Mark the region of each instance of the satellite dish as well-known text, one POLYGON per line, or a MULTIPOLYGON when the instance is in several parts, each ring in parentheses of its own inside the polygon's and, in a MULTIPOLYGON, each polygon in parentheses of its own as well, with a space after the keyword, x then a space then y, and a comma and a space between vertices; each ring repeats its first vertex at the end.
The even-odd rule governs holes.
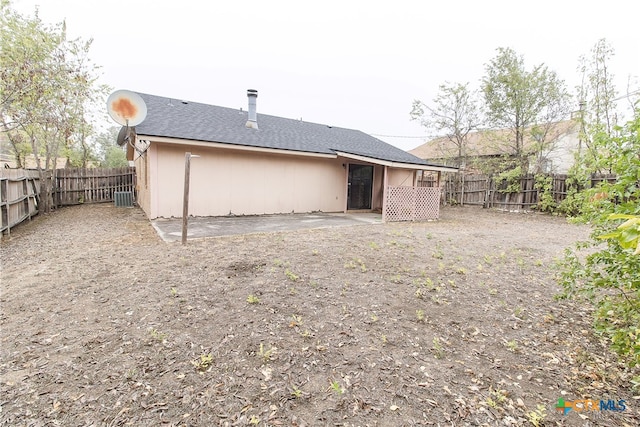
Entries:
POLYGON ((110 116, 114 121, 123 126, 135 126, 141 123, 146 118, 147 112, 147 108, 145 102, 137 93, 126 90, 118 90, 111 94, 107 100, 107 109, 110 116))
POLYGON ((117 137, 117 145, 121 147, 125 145, 127 143, 128 139, 128 129, 126 126, 122 126, 120 130, 117 137))

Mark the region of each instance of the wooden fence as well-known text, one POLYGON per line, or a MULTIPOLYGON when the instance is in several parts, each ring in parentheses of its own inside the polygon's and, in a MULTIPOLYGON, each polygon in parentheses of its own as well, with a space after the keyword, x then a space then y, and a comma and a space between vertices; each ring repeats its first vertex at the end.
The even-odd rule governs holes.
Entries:
MULTIPOLYGON (((501 208, 507 210, 527 210, 535 208, 538 204, 542 190, 536 184, 536 176, 531 174, 521 177, 516 192, 507 191, 508 183, 499 181, 494 177, 487 175, 444 174, 442 181, 443 188, 442 197, 442 202, 448 204, 471 205, 477 205, 489 208, 501 208)), ((556 204, 566 199, 570 186, 567 181, 569 175, 559 174, 543 176, 551 179, 549 194, 556 204)), ((596 186, 602 181, 615 182, 616 176, 611 174, 597 175, 592 175, 587 188, 596 186)), ((435 185, 432 178, 419 182, 419 185, 429 187, 435 185)), ((585 188, 577 188, 578 192, 585 188)))
POLYGON ((0 172, 0 234, 3 233, 9 234, 12 227, 32 217, 38 213, 39 196, 40 186, 40 177, 38 172, 34 170, 14 169, 6 169, 2 168, 0 172))
MULTIPOLYGON (((47 179, 53 180, 53 193, 54 207, 91 203, 114 202, 114 192, 130 192, 135 195, 135 167, 130 167, 120 168, 60 169, 46 172, 47 179)), ((12 227, 36 215, 39 211, 40 176, 37 170, 27 169, 0 169, 0 233, 9 234, 12 227)))
POLYGON ((55 202, 56 206, 64 206, 91 203, 112 202, 114 199, 114 192, 128 191, 135 192, 135 167, 125 167, 123 168, 79 168, 57 169, 55 179, 56 184, 54 188, 55 194, 55 202))

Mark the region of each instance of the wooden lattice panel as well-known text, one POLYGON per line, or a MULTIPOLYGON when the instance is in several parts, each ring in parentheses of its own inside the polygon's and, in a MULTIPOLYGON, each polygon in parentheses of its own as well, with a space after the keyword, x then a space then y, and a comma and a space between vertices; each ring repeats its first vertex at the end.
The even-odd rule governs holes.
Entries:
POLYGON ((413 187, 394 187, 388 186, 386 193, 386 207, 384 220, 389 222, 402 221, 409 221, 413 219, 413 207, 415 204, 413 187))
POLYGON ((440 188, 434 187, 393 187, 389 186, 386 192, 386 207, 384 220, 389 222, 404 221, 410 221, 436 219, 439 217, 440 188))
POLYGON ((440 199, 441 193, 439 187, 413 187, 416 191, 415 204, 415 220, 421 220, 438 219, 439 215, 440 199))

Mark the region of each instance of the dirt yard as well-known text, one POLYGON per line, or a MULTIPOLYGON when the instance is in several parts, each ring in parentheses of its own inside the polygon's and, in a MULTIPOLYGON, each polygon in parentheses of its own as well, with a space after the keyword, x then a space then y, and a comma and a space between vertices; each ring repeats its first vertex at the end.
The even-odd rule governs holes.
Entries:
POLYGON ((434 425, 459 426, 639 426, 640 400, 631 390, 630 375, 592 332, 588 309, 574 302, 553 299, 560 289, 554 282, 554 262, 569 244, 588 235, 588 229, 555 217, 490 211, 477 208, 444 208, 438 222, 385 224, 228 237, 169 244, 159 238, 141 211, 98 204, 63 209, 18 227, 2 243, 0 374, 0 424, 4 426, 412 426, 434 425), (554 407, 559 399, 626 400, 626 411, 570 412, 564 415, 554 407))

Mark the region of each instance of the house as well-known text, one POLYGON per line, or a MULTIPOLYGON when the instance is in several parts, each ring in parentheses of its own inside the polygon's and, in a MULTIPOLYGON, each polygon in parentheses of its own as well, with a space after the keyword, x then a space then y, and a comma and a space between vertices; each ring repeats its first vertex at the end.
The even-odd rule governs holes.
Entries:
MULTIPOLYGON (((162 217, 182 217, 185 170, 185 152, 197 156, 190 161, 189 214, 195 216, 218 216, 316 212, 385 211, 388 187, 416 188, 417 171, 430 171, 437 174, 457 169, 428 163, 415 156, 359 131, 256 113, 257 90, 248 90, 248 110, 227 108, 139 93, 147 108, 146 118, 134 128, 129 143, 128 157, 135 162, 137 174, 137 202, 150 219, 162 217)), ((397 201, 400 196, 396 194, 392 199, 397 201)))
MULTIPOLYGON (((534 128, 528 128, 525 132, 523 151, 529 153, 529 172, 559 173, 564 175, 574 163, 574 155, 581 147, 579 122, 575 120, 566 120, 534 128), (543 150, 536 150, 540 145, 543 150)), ((469 133, 467 137, 466 158, 464 169, 472 172, 482 168, 478 165, 487 164, 496 159, 502 159, 511 157, 512 149, 513 131, 509 129, 500 130, 485 130, 469 133)), ((427 142, 409 151, 409 152, 426 161, 458 166, 458 147, 451 142, 447 137, 440 137, 427 142)))

